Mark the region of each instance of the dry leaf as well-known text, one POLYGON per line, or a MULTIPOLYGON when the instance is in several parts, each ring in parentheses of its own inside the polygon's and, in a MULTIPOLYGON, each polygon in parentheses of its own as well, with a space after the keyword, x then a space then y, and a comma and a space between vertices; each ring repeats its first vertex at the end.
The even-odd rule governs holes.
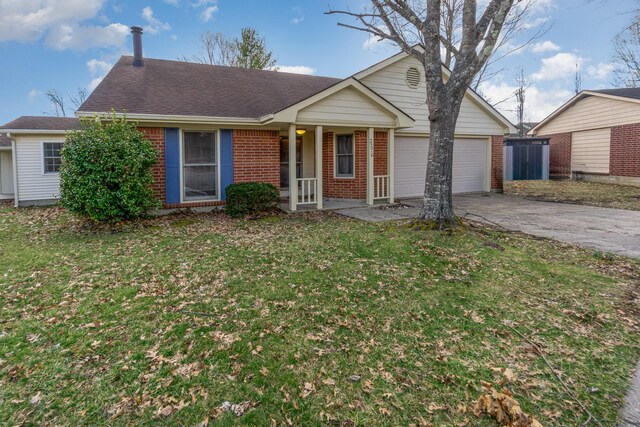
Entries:
POLYGON ((542 425, 534 418, 524 413, 519 404, 508 390, 504 388, 499 392, 493 388, 492 384, 483 383, 483 387, 487 393, 482 395, 475 404, 474 409, 474 415, 479 416, 486 414, 496 419, 500 426, 507 427, 542 427, 542 425))

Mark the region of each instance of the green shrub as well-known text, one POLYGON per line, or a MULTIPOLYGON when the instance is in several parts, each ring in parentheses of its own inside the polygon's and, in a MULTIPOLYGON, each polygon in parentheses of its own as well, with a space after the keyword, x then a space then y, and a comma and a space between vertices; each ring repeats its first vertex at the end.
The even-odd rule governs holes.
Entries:
POLYGON ((158 161, 158 153, 142 132, 138 131, 136 123, 129 122, 112 114, 109 118, 83 121, 82 129, 68 134, 61 152, 62 160, 60 172, 62 205, 73 212, 96 221, 114 221, 137 218, 146 215, 149 210, 158 207, 159 202, 154 196, 152 188, 153 180, 151 168, 158 161))
POLYGON ((251 182, 249 183, 230 184, 226 189, 226 203, 225 210, 231 217, 240 217, 246 215, 267 211, 276 208, 280 201, 279 193, 276 187, 272 184, 264 183, 251 182))

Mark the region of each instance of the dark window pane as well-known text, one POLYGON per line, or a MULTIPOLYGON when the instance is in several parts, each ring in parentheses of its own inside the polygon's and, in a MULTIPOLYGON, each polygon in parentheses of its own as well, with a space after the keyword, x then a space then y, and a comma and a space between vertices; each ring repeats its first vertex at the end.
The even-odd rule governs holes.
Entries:
POLYGON ((217 184, 216 180, 217 176, 216 170, 216 166, 185 166, 184 173, 185 199, 200 199, 215 198, 217 191, 217 184))
POLYGON ((338 167, 337 176, 353 176, 353 156, 349 155, 338 155, 337 159, 338 161, 338 167))
POLYGON ((43 146, 44 168, 44 173, 55 173, 59 172, 60 168, 61 160, 61 156, 60 152, 63 145, 63 143, 44 143, 43 146))
POLYGON ((353 154, 353 150, 352 135, 338 135, 337 138, 337 154, 353 154))
POLYGON ((212 132, 184 132, 184 164, 209 164, 216 163, 215 134, 212 132))

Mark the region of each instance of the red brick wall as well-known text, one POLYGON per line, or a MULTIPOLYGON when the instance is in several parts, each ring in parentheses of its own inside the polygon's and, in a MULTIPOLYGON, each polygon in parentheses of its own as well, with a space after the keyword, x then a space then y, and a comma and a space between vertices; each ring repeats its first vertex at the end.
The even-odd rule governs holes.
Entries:
POLYGON ((388 137, 387 132, 381 132, 374 132, 374 175, 388 175, 388 137))
POLYGON ((492 136, 491 147, 491 190, 496 191, 503 191, 503 144, 504 138, 501 134, 496 136, 492 136))
POLYGON ((145 138, 151 142, 158 153, 158 161, 152 168, 154 183, 152 187, 155 195, 159 199, 164 203, 165 197, 165 128, 140 127, 137 129, 145 135, 145 138))
POLYGON ((249 182, 264 182, 274 184, 279 190, 280 186, 280 137, 278 131, 264 130, 241 130, 235 129, 233 133, 234 183, 249 182))
POLYGON ((614 127, 611 130, 610 175, 614 176, 635 177, 640 177, 640 123, 614 127))
POLYGON ((564 133, 560 134, 547 135, 550 139, 549 145, 550 155, 550 168, 549 173, 551 177, 561 177, 565 178, 571 176, 571 147, 572 137, 571 133, 564 133))
POLYGON ((356 131, 354 138, 354 151, 355 161, 354 178, 334 178, 334 140, 332 132, 323 133, 323 196, 333 198, 362 199, 366 199, 366 159, 367 141, 366 131, 356 131))

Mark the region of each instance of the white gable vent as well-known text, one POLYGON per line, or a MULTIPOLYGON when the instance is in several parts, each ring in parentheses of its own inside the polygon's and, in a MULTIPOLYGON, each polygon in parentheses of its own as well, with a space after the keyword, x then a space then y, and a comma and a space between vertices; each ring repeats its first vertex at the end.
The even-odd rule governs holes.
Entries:
POLYGON ((406 82, 408 86, 414 89, 418 87, 420 83, 421 77, 420 71, 415 67, 410 67, 406 72, 406 82))

